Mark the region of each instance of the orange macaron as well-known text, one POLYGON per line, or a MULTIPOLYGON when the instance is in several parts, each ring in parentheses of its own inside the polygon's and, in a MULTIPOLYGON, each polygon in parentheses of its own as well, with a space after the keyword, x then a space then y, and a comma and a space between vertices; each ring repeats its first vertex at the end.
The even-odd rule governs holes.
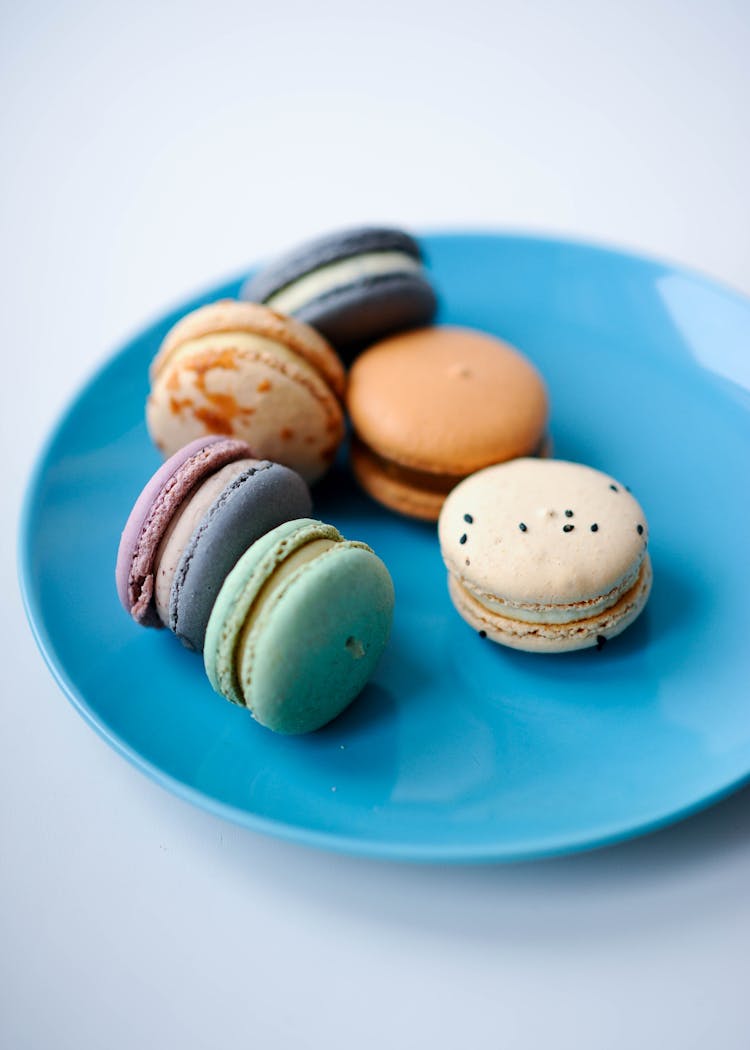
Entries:
POLYGON ((357 358, 349 375, 347 405, 355 433, 352 448, 352 465, 359 483, 374 499, 399 513, 427 520, 436 520, 446 496, 464 477, 486 466, 523 456, 544 454, 547 445, 548 399, 544 381, 532 363, 514 347, 487 333, 459 327, 435 326, 398 334, 376 343, 357 358))

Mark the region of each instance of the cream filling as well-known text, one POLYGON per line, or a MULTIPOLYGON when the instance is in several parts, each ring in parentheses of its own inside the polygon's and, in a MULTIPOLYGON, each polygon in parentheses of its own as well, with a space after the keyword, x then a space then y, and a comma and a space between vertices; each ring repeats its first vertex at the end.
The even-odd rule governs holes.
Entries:
POLYGON ((212 505, 222 492, 236 477, 257 464, 257 460, 243 459, 227 464, 204 481, 173 517, 158 547, 155 562, 156 566, 154 600, 159 617, 165 625, 169 625, 169 606, 171 589, 175 574, 183 553, 193 534, 212 505))
POLYGON ((533 624, 565 624, 599 615, 616 604, 635 584, 641 568, 641 561, 634 569, 606 594, 589 599, 567 604, 541 603, 521 603, 508 601, 481 591, 457 574, 457 582, 487 611, 510 619, 533 624))
POLYGON ((276 567, 261 588, 251 606, 239 635, 235 653, 235 673, 240 684, 246 706, 252 707, 247 694, 252 666, 252 646, 248 644, 251 635, 262 613, 274 600, 285 586, 292 575, 303 566, 312 561, 336 545, 339 541, 328 539, 316 539, 306 544, 292 553, 276 567))
POLYGON ((322 266, 288 285, 265 300, 265 304, 280 312, 291 314, 311 301, 332 291, 362 278, 394 273, 413 273, 421 270, 421 263, 406 253, 398 251, 384 251, 363 254, 322 266))

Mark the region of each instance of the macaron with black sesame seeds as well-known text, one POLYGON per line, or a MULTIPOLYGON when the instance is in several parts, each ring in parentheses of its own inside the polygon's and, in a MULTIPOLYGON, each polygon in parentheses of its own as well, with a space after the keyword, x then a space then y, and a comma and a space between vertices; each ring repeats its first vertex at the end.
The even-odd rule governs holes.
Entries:
POLYGON ((647 603, 653 579, 648 547, 648 528, 643 509, 629 490, 608 475, 585 465, 557 460, 522 458, 477 471, 454 488, 443 505, 438 524, 441 552, 447 569, 450 596, 458 612, 477 633, 505 646, 534 652, 555 653, 602 646, 633 623, 647 603))

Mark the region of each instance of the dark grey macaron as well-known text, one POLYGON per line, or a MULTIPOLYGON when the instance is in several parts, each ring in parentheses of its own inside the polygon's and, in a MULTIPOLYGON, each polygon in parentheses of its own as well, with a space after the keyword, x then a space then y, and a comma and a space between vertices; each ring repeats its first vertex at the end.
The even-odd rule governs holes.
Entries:
POLYGON ((258 465, 242 473, 224 488, 204 515, 186 545, 176 569, 169 596, 169 627, 188 648, 202 651, 207 625, 215 599, 226 577, 244 552, 263 535, 284 522, 309 516, 312 505, 309 489, 301 477, 290 468, 268 461, 260 461, 258 465))
POLYGON ((389 334, 431 323, 437 308, 437 299, 424 271, 420 248, 414 238, 400 230, 366 227, 336 233, 310 241, 262 268, 245 283, 240 294, 241 299, 263 303, 283 313, 288 313, 318 329, 342 356, 351 358, 358 350, 389 334))

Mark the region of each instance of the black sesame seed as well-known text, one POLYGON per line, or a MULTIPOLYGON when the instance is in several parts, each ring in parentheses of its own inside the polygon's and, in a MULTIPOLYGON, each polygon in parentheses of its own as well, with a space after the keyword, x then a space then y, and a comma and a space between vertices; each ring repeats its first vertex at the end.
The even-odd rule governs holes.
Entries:
POLYGON ((596 641, 597 647, 598 652, 603 648, 607 641, 606 637, 602 635, 597 635, 596 641))
POLYGON ((463 545, 467 542, 467 534, 463 534, 460 538, 459 543, 463 545))
POLYGON ((520 531, 525 532, 527 531, 527 527, 525 523, 521 522, 520 522, 518 528, 519 526, 520 531))
POLYGON ((464 514, 464 521, 469 524, 473 524, 473 520, 474 522, 473 516, 467 513, 468 514, 464 514))
POLYGON ((572 532, 575 526, 571 524, 567 524, 563 526, 563 531, 567 533, 572 532))
POLYGON ((597 523, 593 523, 590 527, 591 531, 593 532, 597 532, 598 530, 598 525, 597 523))
POLYGON ((642 524, 638 524, 637 527, 637 531, 639 535, 642 535, 644 531, 644 528, 642 524))
POLYGON ((571 510, 565 510, 564 514, 565 514, 566 517, 570 518, 574 516, 573 511, 571 510))
POLYGON ((470 559, 468 558, 466 558, 465 561, 466 566, 469 566, 470 564, 470 559))
POLYGON ((610 488, 613 492, 617 492, 619 491, 617 486, 614 484, 610 484, 610 488))
POLYGON ((478 631, 480 639, 481 638, 485 638, 488 636, 487 635, 486 631, 482 630, 478 631))

